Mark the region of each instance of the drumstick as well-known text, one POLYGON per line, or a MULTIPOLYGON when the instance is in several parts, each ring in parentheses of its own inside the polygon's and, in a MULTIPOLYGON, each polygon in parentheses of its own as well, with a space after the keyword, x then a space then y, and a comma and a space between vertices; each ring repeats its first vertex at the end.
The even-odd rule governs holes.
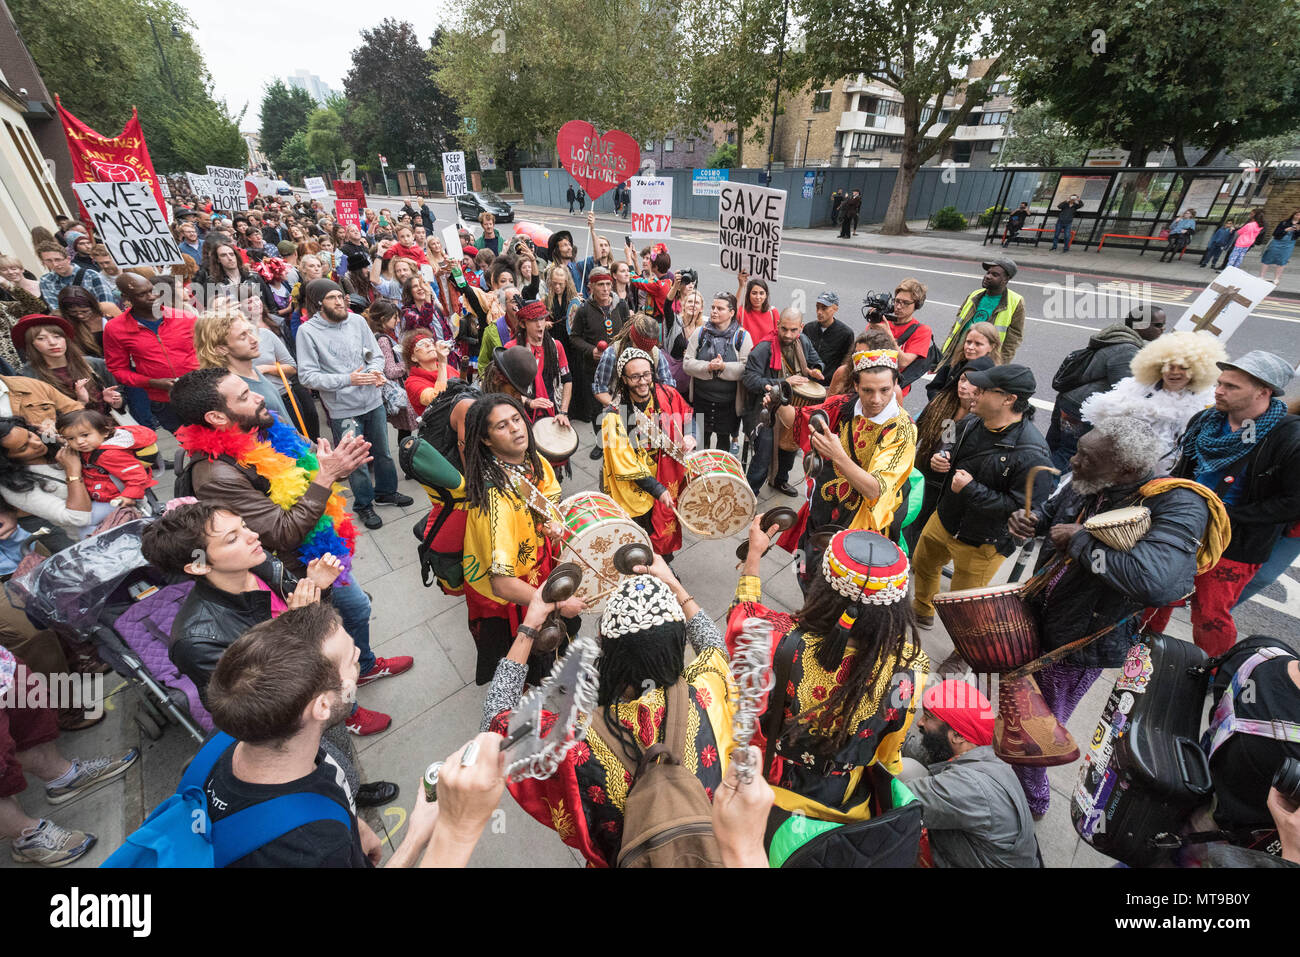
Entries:
POLYGON ((1061 474, 1059 469, 1049 465, 1038 465, 1030 468, 1027 473, 1025 489, 1025 501, 1024 510, 1027 515, 1031 513, 1032 499, 1034 478, 1038 472, 1046 470, 1058 476, 1061 474))

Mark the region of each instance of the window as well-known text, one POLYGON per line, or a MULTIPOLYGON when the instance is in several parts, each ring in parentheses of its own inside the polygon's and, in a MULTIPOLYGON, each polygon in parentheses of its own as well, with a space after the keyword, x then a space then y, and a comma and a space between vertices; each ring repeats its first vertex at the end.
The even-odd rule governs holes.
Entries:
POLYGON ((829 112, 832 93, 831 89, 815 93, 813 101, 813 112, 829 112))
POLYGON ((735 135, 736 135, 734 131, 731 131, 726 134, 726 143, 730 145, 735 145, 735 135))
POLYGON ((692 138, 686 141, 686 153, 695 153, 695 140, 692 138))
POLYGON ((643 144, 644 151, 649 152, 653 152, 655 148, 655 140, 648 140, 643 144))
POLYGON ((978 112, 971 112, 967 117, 964 125, 971 127, 980 125, 982 114, 978 112))
POLYGON ((989 145, 989 152, 995 155, 1001 153, 1002 141, 998 140, 992 140, 989 145))
POLYGON ((836 149, 843 149, 846 134, 843 130, 836 133, 834 144, 836 149))
POLYGON ((953 143, 952 160, 955 163, 969 163, 971 158, 972 148, 972 143, 967 141, 953 143))
POLYGON ((663 139, 663 148, 664 152, 673 152, 675 147, 675 139, 671 137, 663 139))
POLYGON ((854 133, 852 141, 852 151, 858 151, 865 150, 868 137, 868 134, 862 133, 854 133))
POLYGON ((1006 123, 1009 115, 1008 111, 998 111, 1000 112, 985 113, 981 114, 980 125, 1002 125, 1006 123))

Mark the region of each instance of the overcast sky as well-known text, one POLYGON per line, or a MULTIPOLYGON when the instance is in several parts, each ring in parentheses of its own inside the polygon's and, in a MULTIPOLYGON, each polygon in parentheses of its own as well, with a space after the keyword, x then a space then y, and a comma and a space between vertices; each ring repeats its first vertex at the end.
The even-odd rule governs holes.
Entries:
POLYGON ((181 0, 195 24, 195 37, 214 81, 214 96, 224 99, 235 114, 248 102, 249 108, 241 125, 242 130, 256 130, 263 88, 276 76, 287 77, 301 69, 315 74, 336 91, 342 93, 343 79, 351 64, 351 53, 360 43, 360 30, 377 24, 386 17, 411 22, 422 42, 426 44, 447 5, 443 0, 414 4, 406 0, 309 0, 305 3, 276 3, 265 0, 181 0))

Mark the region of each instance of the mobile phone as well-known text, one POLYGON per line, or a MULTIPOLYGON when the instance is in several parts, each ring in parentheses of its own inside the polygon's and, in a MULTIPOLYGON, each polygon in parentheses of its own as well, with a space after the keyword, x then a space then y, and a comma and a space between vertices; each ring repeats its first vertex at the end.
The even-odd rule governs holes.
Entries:
POLYGON ((630 236, 625 235, 625 245, 632 248, 633 244, 630 236))

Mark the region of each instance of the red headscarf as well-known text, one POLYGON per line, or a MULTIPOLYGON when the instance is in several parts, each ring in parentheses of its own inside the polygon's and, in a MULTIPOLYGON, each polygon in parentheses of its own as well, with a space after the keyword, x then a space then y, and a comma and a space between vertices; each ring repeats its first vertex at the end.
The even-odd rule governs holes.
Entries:
POLYGON ((921 702, 925 710, 946 723, 966 740, 977 746, 990 745, 993 740, 995 712, 989 701, 973 684, 957 679, 947 679, 926 689, 921 702))

